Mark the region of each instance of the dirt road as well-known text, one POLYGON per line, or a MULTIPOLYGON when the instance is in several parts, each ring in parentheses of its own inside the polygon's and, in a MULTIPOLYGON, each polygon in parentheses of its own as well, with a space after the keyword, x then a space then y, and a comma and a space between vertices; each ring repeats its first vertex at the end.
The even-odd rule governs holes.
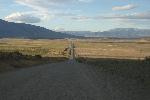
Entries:
POLYGON ((134 82, 130 81, 133 87, 132 88, 125 85, 130 85, 125 82, 126 81, 121 79, 124 83, 121 88, 118 84, 119 87, 114 87, 113 78, 110 76, 104 73, 99 74, 99 76, 96 75, 96 72, 93 71, 90 66, 88 66, 72 61, 67 61, 69 62, 64 62, 52 64, 47 64, 47 65, 30 68, 26 69, 22 69, 17 71, 5 73, 0 75, 0 100, 148 100, 145 96, 146 93, 142 92, 144 91, 134 91, 134 88, 139 86, 134 84, 134 82))

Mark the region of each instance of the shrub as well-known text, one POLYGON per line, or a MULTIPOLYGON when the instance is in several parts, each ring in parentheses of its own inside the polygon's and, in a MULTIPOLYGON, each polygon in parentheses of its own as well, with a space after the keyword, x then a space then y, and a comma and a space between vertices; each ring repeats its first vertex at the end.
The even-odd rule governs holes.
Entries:
POLYGON ((34 55, 36 56, 28 55, 24 55, 21 53, 17 51, 13 52, 0 52, 0 60, 13 60, 26 59, 40 59, 43 57, 40 55, 34 55))
POLYGON ((146 61, 150 61, 150 56, 146 57, 145 58, 146 61))
POLYGON ((40 55, 35 55, 35 58, 40 59, 43 57, 40 55))

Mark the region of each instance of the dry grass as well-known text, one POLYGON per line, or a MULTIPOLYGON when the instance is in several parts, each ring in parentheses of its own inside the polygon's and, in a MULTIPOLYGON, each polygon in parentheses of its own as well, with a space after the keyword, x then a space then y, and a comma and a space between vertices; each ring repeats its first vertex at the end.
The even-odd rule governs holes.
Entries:
POLYGON ((45 57, 45 56, 48 57, 63 57, 67 56, 63 53, 63 51, 67 46, 68 48, 68 44, 69 44, 67 40, 45 40, 47 39, 40 40, 24 39, 0 39, 0 51, 4 51, 11 52, 18 51, 24 54, 33 55, 41 55, 45 57))
MULTIPOLYGON (((121 39, 115 39, 117 40, 111 39, 106 39, 102 40, 98 39, 91 39, 83 40, 78 39, 80 40, 74 40, 76 55, 80 57, 97 58, 116 58, 137 59, 142 59, 146 57, 146 56, 150 56, 150 40, 146 39, 125 40, 121 39)), ((45 39, 41 40, 23 39, 0 39, 0 51, 4 51, 11 52, 18 51, 24 54, 33 55, 40 55, 44 57, 68 57, 67 52, 64 52, 65 48, 67 48, 68 47, 70 43, 69 41, 64 39, 62 40, 51 40, 45 39)))
MULTIPOLYGON (((0 72, 3 72, 20 68, 25 68, 42 64, 49 63, 53 63, 67 60, 67 52, 64 52, 65 48, 67 48, 69 44, 69 42, 68 41, 64 39, 65 40, 50 40, 44 39, 40 40, 26 39, 0 39, 0 52, 6 52, 6 58, 10 58, 8 59, 3 59, 5 58, 0 59, 0 72), (19 59, 14 58, 13 56, 17 56, 17 54, 10 56, 9 53, 15 54, 14 53, 14 52, 18 52, 21 53, 21 58, 19 59), (42 58, 38 58, 34 56, 36 55, 38 55, 42 56, 42 58), (29 56, 24 56, 27 55, 29 56)), ((3 56, 3 53, 0 53, 0 57, 3 56)))
POLYGON ((104 40, 106 41, 100 40, 88 40, 82 41, 84 40, 77 40, 79 41, 75 41, 76 50, 76 54, 80 57, 98 58, 125 58, 127 59, 132 58, 130 59, 136 58, 134 59, 139 58, 143 58, 147 56, 150 56, 150 41, 138 40, 127 40, 123 41, 119 40, 104 40))

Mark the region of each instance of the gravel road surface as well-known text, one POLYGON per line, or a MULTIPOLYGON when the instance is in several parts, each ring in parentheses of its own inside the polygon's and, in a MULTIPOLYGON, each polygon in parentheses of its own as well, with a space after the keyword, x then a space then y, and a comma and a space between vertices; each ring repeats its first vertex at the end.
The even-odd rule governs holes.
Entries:
POLYGON ((125 80, 121 78, 117 77, 118 81, 114 81, 114 75, 113 77, 108 75, 108 74, 103 73, 99 73, 99 75, 89 66, 72 61, 66 61, 68 62, 63 62, 59 63, 49 64, 41 66, 24 69, 23 69, 16 71, 5 73, 0 75, 0 100, 148 100, 146 96, 146 91, 145 91, 139 85, 133 84, 137 82, 135 82, 131 80, 127 80, 131 82, 130 83, 125 80), (123 85, 119 85, 119 81, 121 81, 123 85), (136 88, 138 87, 140 88, 135 91, 134 89, 136 88))

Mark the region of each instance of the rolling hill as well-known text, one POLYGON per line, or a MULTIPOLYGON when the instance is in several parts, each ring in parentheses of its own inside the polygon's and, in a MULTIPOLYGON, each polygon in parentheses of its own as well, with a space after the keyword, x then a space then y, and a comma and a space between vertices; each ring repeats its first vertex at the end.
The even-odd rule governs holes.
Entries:
POLYGON ((22 38, 37 39, 55 39, 70 38, 77 38, 78 36, 71 35, 59 32, 56 32, 42 27, 28 24, 22 23, 20 23, 8 22, 0 19, 0 38, 22 38))

